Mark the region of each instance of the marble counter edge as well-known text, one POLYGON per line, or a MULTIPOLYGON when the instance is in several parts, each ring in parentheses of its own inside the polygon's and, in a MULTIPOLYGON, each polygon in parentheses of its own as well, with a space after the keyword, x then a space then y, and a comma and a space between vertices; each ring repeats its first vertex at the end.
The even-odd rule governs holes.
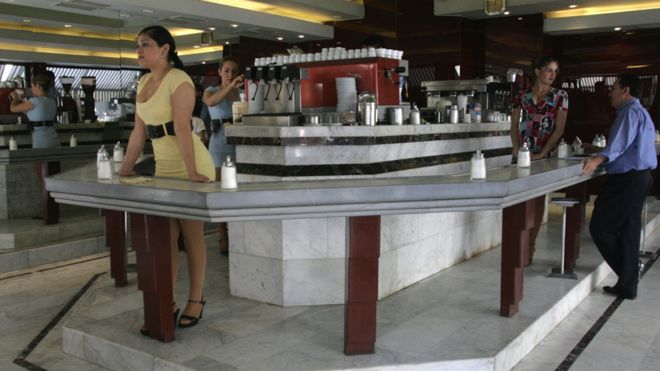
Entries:
POLYGON ((470 181, 468 175, 367 179, 351 179, 324 181, 274 182, 242 184, 237 191, 222 191, 218 184, 197 184, 179 180, 158 179, 145 185, 125 185, 118 182, 100 182, 88 175, 84 177, 58 176, 46 179, 46 187, 58 202, 87 206, 131 211, 157 215, 186 217, 209 221, 270 219, 284 219, 317 216, 333 216, 417 213, 485 209, 497 209, 587 180, 579 175, 581 167, 581 162, 558 160, 545 160, 537 163, 537 169, 518 169, 514 167, 505 167, 492 170, 488 181, 478 182, 470 181))

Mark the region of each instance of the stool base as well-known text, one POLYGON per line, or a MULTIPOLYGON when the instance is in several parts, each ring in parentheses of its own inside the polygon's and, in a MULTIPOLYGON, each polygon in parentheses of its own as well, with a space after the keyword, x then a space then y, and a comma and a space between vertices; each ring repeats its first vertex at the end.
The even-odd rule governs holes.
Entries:
POLYGON ((563 275, 561 272, 561 268, 559 267, 555 267, 557 268, 552 268, 550 272, 547 276, 548 277, 558 278, 569 279, 578 279, 577 274, 572 271, 574 270, 565 269, 563 275))

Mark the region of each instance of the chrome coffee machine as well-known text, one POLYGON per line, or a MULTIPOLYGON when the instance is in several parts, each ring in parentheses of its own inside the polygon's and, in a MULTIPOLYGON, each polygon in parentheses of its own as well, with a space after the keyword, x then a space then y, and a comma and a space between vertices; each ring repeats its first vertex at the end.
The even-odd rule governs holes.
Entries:
POLYGON ((512 84, 508 82, 502 82, 490 79, 426 81, 421 83, 422 90, 426 92, 427 102, 427 109, 435 111, 435 123, 457 123, 453 121, 462 123, 483 122, 500 122, 507 121, 511 109, 512 99, 512 84))
POLYGON ((81 87, 85 95, 83 99, 84 111, 84 115, 83 117, 84 121, 94 122, 96 121, 95 108, 95 103, 93 95, 96 87, 96 80, 95 76, 81 76, 81 87))
POLYGON ((75 123, 79 122, 78 112, 77 105, 75 101, 71 95, 71 89, 75 79, 74 77, 62 76, 59 79, 63 89, 59 104, 58 111, 61 115, 61 118, 58 120, 62 123, 75 123))

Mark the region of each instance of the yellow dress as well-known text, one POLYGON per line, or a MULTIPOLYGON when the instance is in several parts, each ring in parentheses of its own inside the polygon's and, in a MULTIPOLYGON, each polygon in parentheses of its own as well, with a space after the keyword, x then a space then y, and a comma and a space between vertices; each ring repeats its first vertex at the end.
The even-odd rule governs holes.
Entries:
MULTIPOLYGON (((146 125, 161 125, 173 120, 173 112, 171 99, 176 89, 183 83, 193 84, 189 76, 183 71, 173 67, 165 76, 157 90, 151 98, 145 102, 137 103, 136 112, 146 125)), ((155 176, 189 179, 188 173, 177 143, 176 137, 168 135, 157 139, 152 139, 152 143, 156 165, 155 176)), ((215 168, 210 154, 197 135, 192 135, 195 161, 197 173, 207 176, 211 181, 215 180, 215 168)), ((137 92, 139 93, 152 76, 150 72, 140 79, 137 92)))

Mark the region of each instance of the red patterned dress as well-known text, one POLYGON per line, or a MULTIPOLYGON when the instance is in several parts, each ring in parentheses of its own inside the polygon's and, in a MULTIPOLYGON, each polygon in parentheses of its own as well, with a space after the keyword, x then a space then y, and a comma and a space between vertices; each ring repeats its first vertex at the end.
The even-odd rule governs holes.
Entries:
POLYGON ((513 104, 514 108, 522 108, 521 120, 518 127, 520 144, 527 142, 532 152, 537 153, 541 152, 554 130, 558 110, 568 111, 569 102, 567 93, 563 90, 553 88, 545 97, 536 103, 533 101, 533 95, 531 90, 524 91, 515 98, 513 104))

